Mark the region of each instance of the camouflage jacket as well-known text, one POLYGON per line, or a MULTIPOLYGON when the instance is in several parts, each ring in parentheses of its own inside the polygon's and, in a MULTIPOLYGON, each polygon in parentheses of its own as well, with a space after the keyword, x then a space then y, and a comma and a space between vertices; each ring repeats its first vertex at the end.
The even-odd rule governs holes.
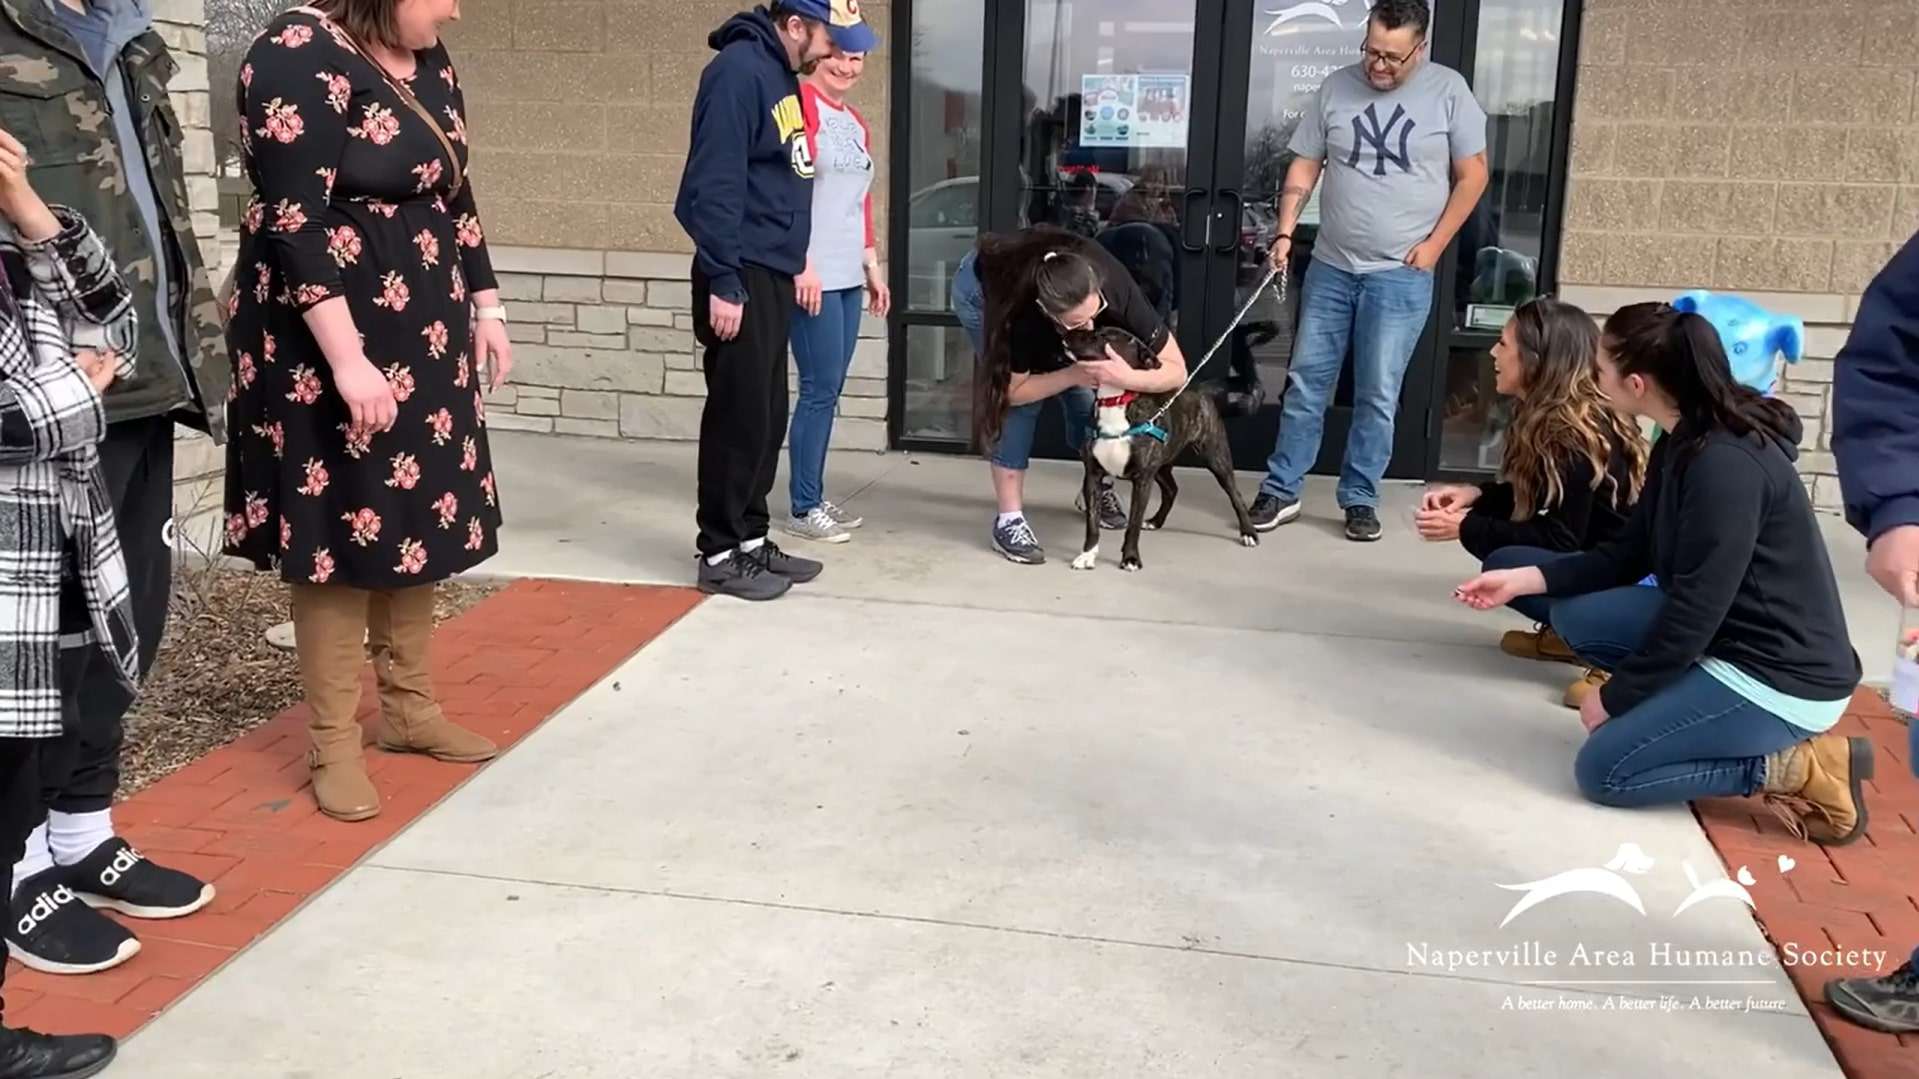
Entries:
POLYGON ((230 374, 216 300, 193 233, 183 162, 182 127, 166 91, 179 66, 151 26, 123 48, 117 59, 143 147, 117 146, 106 86, 87 62, 82 48, 39 0, 0 0, 0 125, 24 143, 33 159, 29 178, 45 200, 77 209, 107 244, 133 288, 140 322, 138 375, 112 387, 106 399, 109 422, 172 414, 177 421, 222 439, 230 374), (121 155, 124 148, 145 155, 168 251, 155 252, 129 189, 121 155), (177 327, 186 367, 175 359, 160 319, 177 327), (166 258, 171 295, 159 297, 154 258, 166 258))

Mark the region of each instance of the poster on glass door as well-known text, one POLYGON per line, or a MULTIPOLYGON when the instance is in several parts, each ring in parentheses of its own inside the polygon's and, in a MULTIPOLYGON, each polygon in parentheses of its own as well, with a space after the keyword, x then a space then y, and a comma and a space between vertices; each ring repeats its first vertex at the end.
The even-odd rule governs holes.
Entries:
POLYGON ((1186 147, 1190 106, 1190 78, 1185 75, 1084 75, 1081 90, 1082 106, 1079 145, 1083 147, 1179 148, 1186 147))

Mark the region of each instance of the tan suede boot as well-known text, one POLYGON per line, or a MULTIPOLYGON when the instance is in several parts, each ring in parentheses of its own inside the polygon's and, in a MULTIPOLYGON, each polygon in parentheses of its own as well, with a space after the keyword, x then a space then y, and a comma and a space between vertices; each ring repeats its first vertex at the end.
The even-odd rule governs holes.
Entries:
POLYGON ((378 738, 379 746, 391 752, 425 753, 448 763, 479 763, 493 758, 499 751, 493 742, 447 720, 435 699, 428 666, 428 648, 434 628, 434 587, 430 585, 371 594, 369 621, 369 641, 381 698, 383 726, 378 738))
POLYGON ((1582 677, 1568 686, 1562 699, 1566 708, 1576 710, 1581 708, 1586 697, 1606 685, 1610 678, 1609 673, 1596 669, 1588 669, 1582 677))
POLYGON ((1767 756, 1762 796, 1767 804, 1794 834, 1820 844, 1836 846, 1851 843, 1865 833, 1868 817, 1862 786, 1874 773, 1873 747, 1869 739, 1828 732, 1767 756))
POLYGON ((309 757, 314 796, 322 812, 337 819, 354 822, 375 816, 380 810, 379 796, 366 772, 362 750, 362 730, 356 719, 360 696, 360 675, 365 659, 363 640, 367 621, 368 592, 339 585, 294 585, 292 592, 292 607, 296 636, 296 649, 306 700, 310 710, 309 731, 314 745, 309 757))
POLYGON ((1503 635, 1500 645, 1502 651, 1515 657, 1549 662, 1578 663, 1577 657, 1569 646, 1550 627, 1541 626, 1533 631, 1509 631, 1503 635))

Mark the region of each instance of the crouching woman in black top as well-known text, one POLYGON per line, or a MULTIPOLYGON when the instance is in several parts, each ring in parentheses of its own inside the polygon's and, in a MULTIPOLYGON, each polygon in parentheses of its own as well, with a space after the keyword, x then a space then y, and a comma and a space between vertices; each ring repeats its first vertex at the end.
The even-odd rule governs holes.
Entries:
POLYGON ((1487 610, 1527 595, 1549 596, 1549 624, 1583 661, 1612 672, 1611 681, 1583 701, 1580 716, 1590 735, 1578 755, 1574 773, 1586 798, 1614 807, 1671 804, 1709 797, 1762 795, 1795 833, 1829 845, 1856 840, 1867 824, 1860 784, 1872 775, 1871 743, 1832 733, 1860 677, 1823 538, 1793 463, 1802 426, 1789 407, 1735 383, 1717 334, 1705 319, 1661 304, 1639 304, 1619 310, 1606 324, 1597 363, 1601 390, 1626 414, 1651 418, 1669 433, 1653 449, 1645 492, 1620 537, 1593 550, 1531 566, 1487 572, 1461 586, 1459 599, 1487 610), (1647 574, 1656 574, 1659 588, 1636 586, 1647 574))

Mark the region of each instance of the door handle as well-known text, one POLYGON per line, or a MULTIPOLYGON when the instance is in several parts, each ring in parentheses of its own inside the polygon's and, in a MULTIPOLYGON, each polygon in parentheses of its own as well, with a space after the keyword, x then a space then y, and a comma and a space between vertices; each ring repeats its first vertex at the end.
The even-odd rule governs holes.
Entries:
POLYGON ((1229 201, 1233 209, 1232 217, 1226 220, 1224 229, 1225 237, 1214 249, 1216 253, 1224 255, 1235 254, 1238 250, 1241 237, 1241 225, 1244 214, 1244 198, 1237 190, 1226 188, 1219 191, 1222 201, 1229 201))
POLYGON ((1207 251, 1210 234, 1210 216, 1201 217, 1202 240, 1195 244, 1189 237, 1196 223, 1193 211, 1195 200, 1203 198, 1209 193, 1205 189, 1187 188, 1182 197, 1182 207, 1180 227, 1180 237, 1182 249, 1191 254, 1202 254, 1207 251))

